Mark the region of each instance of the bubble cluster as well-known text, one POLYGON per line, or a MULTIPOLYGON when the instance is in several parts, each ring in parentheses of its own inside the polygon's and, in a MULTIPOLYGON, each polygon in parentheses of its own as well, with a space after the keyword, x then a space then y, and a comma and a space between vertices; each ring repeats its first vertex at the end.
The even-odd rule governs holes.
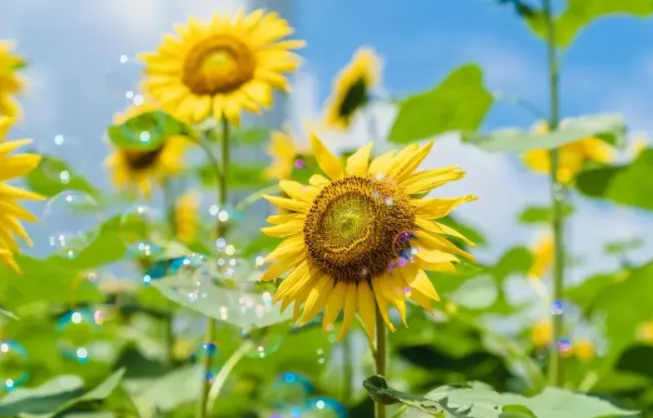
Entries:
POLYGON ((4 391, 10 392, 26 383, 29 377, 28 370, 29 357, 25 348, 17 342, 12 340, 2 340, 0 343, 0 385, 4 391))
POLYGON ((92 345, 97 338, 100 332, 100 324, 103 320, 103 313, 96 313, 96 311, 88 309, 77 309, 68 312, 61 316, 57 322, 56 326, 57 334, 57 345, 60 352, 65 358, 76 360, 81 363, 85 363, 90 360, 92 353, 92 345))
POLYGON ((79 191, 63 191, 50 199, 45 206, 43 217, 44 222, 50 230, 48 234, 48 242, 54 253, 66 258, 73 259, 96 238, 101 220, 97 201, 89 194, 79 191))
POLYGON ((162 245, 165 241, 167 228, 165 220, 162 214, 157 210, 148 206, 139 204, 132 207, 125 211, 121 216, 119 223, 119 233, 123 243, 127 246, 128 255, 132 258, 149 260, 154 259, 163 253, 163 247, 162 245))

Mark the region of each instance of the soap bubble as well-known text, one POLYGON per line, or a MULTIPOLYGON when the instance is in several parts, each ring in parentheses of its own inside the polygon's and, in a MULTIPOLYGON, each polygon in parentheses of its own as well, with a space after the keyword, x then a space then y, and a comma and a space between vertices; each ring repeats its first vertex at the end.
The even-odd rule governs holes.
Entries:
POLYGON ((240 331, 240 337, 243 343, 248 342, 251 344, 251 348, 247 351, 245 355, 250 358, 254 358, 263 359, 268 357, 279 349, 284 339, 284 335, 271 327, 266 328, 244 329, 240 331))
POLYGON ((2 340, 0 343, 0 384, 3 390, 10 392, 16 388, 23 385, 27 381, 29 376, 28 371, 28 366, 29 360, 27 352, 24 347, 15 341, 11 340, 2 340))
POLYGON ((96 238, 100 226, 101 218, 97 201, 89 194, 79 191, 63 191, 50 199, 44 208, 43 220, 50 231, 48 238, 49 244, 56 254, 70 259, 74 258, 96 238))
POLYGON ((60 317, 56 324, 56 328, 58 336, 57 343, 60 353, 66 358, 72 359, 82 363, 88 362, 92 354, 92 345, 99 333, 100 329, 98 318, 102 323, 102 318, 97 317, 95 311, 88 309, 77 309, 68 312, 60 317))
POLYGON ((144 66, 142 62, 130 54, 120 54, 115 60, 105 74, 105 84, 111 96, 116 99, 124 101, 125 105, 138 105, 143 103, 144 99, 143 95, 139 93, 137 87, 142 77, 144 66))
POLYGON ((308 400, 305 405, 301 413, 301 418, 346 418, 346 408, 340 403, 334 399, 326 397, 316 397, 308 400))
POLYGON ((193 302, 206 296, 204 288, 211 283, 211 274, 208 263, 208 257, 198 253, 194 253, 189 255, 180 257, 170 260, 167 271, 167 275, 176 277, 175 282, 175 291, 182 295, 190 301, 193 302))
POLYGON ((281 410, 289 406, 303 405, 307 399, 313 392, 314 388, 310 380, 303 375, 292 372, 287 372, 280 375, 270 384, 264 389, 264 397, 275 410, 281 410))
POLYGON ((211 361, 209 369, 205 377, 207 381, 212 382, 219 370, 220 356, 220 352, 218 344, 214 342, 206 342, 201 344, 196 350, 191 357, 191 362, 196 363, 201 363, 206 355, 211 355, 211 361))
POLYGON ((139 204, 128 209, 121 216, 119 224, 119 233, 122 240, 127 247, 130 256, 137 259, 153 259, 159 256, 163 253, 163 244, 166 238, 167 225, 163 216, 159 211, 148 206, 139 204))

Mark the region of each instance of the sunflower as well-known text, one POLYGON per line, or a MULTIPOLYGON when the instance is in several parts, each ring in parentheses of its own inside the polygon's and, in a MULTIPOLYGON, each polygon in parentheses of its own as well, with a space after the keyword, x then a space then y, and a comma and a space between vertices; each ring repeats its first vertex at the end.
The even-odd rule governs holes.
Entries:
POLYGON ((298 149, 291 134, 281 131, 272 131, 270 138, 270 142, 266 152, 272 157, 272 161, 269 167, 264 172, 265 177, 269 179, 288 180, 291 178, 293 170, 295 166, 298 155, 298 149))
MULTIPOLYGON (((580 140, 562 145, 559 149, 559 164, 557 176, 558 180, 562 183, 570 183, 574 177, 583 167, 587 162, 592 161, 606 163, 613 160, 613 149, 606 143, 598 138, 588 137, 580 140)), ((523 161, 535 172, 549 175, 551 162, 548 149, 537 149, 526 152, 522 156, 523 161)), ((548 125, 544 122, 539 122, 533 129, 536 134, 546 134, 549 130, 548 125)), ((564 125, 565 121, 561 121, 561 125, 564 125)))
POLYGON ((192 192, 188 192, 181 196, 176 204, 175 213, 175 228, 178 239, 183 243, 188 244, 193 242, 197 236, 198 228, 199 227, 198 216, 199 198, 197 194, 192 192))
POLYGON ((370 48, 360 48, 354 55, 351 62, 339 73, 334 82, 332 96, 328 101, 326 111, 326 125, 335 129, 347 129, 351 124, 353 117, 357 111, 368 103, 370 99, 370 90, 379 83, 381 62, 378 56, 370 48))
POLYGON ((584 338, 579 338, 573 342, 572 349, 575 356, 582 361, 588 361, 594 358, 596 354, 596 350, 594 345, 592 341, 588 339, 584 338))
POLYGON ((531 341, 536 348, 545 348, 549 346, 553 338, 553 331, 551 321, 547 319, 538 322, 532 327, 530 335, 531 341))
POLYGON ((12 117, 17 117, 20 111, 20 107, 12 96, 24 88, 23 82, 19 77, 17 73, 19 69, 25 62, 19 57, 10 53, 14 46, 12 42, 4 41, 0 41, 0 116, 4 115, 12 117))
POLYGON ((543 278, 549 269, 554 259, 554 252, 555 248, 553 238, 550 234, 548 234, 537 241, 532 251, 533 259, 533 263, 528 273, 529 278, 538 279, 543 278))
POLYGON ((468 240, 455 230, 434 221, 445 216, 459 204, 476 199, 472 196, 452 198, 418 198, 433 189, 463 177, 465 172, 455 166, 414 172, 430 151, 432 142, 422 147, 411 145, 399 152, 391 151, 369 162, 372 144, 363 147, 348 158, 343 169, 340 159, 330 152, 314 134, 311 138, 311 148, 320 168, 329 178, 319 175, 312 176, 307 186, 291 181, 281 181, 279 185, 288 198, 265 196, 269 202, 292 213, 271 216, 267 220, 273 225, 262 229, 268 236, 286 238, 265 260, 272 264, 262 279, 271 280, 291 270, 276 292, 275 300, 282 301, 282 310, 294 302, 294 321, 298 319, 303 305, 300 324, 304 324, 324 309, 323 328, 331 328, 342 308, 345 316, 339 337, 346 333, 358 311, 370 338, 375 334, 375 312, 377 307, 388 327, 394 331, 388 312, 389 303, 396 307, 404 323, 406 319, 406 296, 431 311, 431 301, 440 298, 426 274, 426 270, 453 270, 458 256, 472 257, 447 240, 446 235, 468 240))
POLYGON ((648 143, 647 139, 643 138, 639 137, 641 138, 636 138, 633 142, 631 153, 631 154, 633 158, 634 159, 638 158, 641 153, 648 147, 648 143))
MULTIPOLYGON (((116 149, 106 160, 107 167, 113 171, 114 184, 120 189, 130 187, 135 192, 139 192, 147 198, 151 196, 152 187, 154 182, 164 180, 178 174, 183 169, 183 158, 185 150, 191 143, 187 137, 175 135, 166 138, 159 148, 148 150, 121 148, 116 149)), ((159 109, 150 102, 130 107, 126 112, 114 118, 114 124, 120 124, 133 117, 159 109)))
POLYGON ((289 50, 303 47, 304 41, 281 40, 295 31, 287 22, 276 14, 259 9, 245 16, 241 9, 233 18, 217 13, 208 24, 191 17, 186 25, 179 25, 174 28, 178 36, 167 35, 156 52, 142 55, 146 65, 144 90, 174 116, 189 123, 201 122, 210 117, 219 119, 224 116, 231 124, 238 125, 242 108, 258 114, 261 108, 269 108, 273 103, 273 89, 289 91, 288 81, 284 74, 296 70, 300 63, 300 58, 289 50))
POLYGON ((37 221, 35 217, 20 206, 17 201, 22 199, 37 200, 44 199, 40 195, 9 185, 6 181, 18 178, 31 172, 41 161, 41 155, 27 153, 9 155, 20 147, 32 142, 28 139, 9 141, 4 141, 4 136, 10 123, 8 119, 0 118, 0 263, 7 265, 19 272, 19 268, 12 257, 19 249, 15 236, 22 238, 28 245, 32 244, 29 236, 22 225, 21 221, 37 221))

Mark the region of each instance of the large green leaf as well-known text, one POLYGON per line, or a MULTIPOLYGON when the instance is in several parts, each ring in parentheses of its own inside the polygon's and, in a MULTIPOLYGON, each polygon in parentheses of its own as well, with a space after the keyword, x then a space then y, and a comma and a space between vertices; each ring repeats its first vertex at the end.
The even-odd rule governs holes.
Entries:
POLYGON ((573 286, 568 287, 565 291, 565 296, 571 301, 582 309, 586 311, 595 305, 596 298, 601 293, 609 286, 617 283, 620 277, 620 273, 603 273, 589 277, 581 283, 573 286))
POLYGON ((492 96, 483 84, 482 70, 477 65, 469 64, 455 70, 439 85, 428 91, 411 96, 403 100, 399 106, 399 112, 389 135, 389 140, 398 143, 407 143, 427 138, 450 131, 474 131, 479 127, 492 104, 493 100, 492 96))
POLYGON ((141 151, 155 150, 161 147, 167 138, 174 135, 192 135, 191 128, 165 112, 159 111, 153 111, 144 113, 129 119, 121 124, 110 126, 107 130, 107 134, 112 144, 119 148, 135 149, 141 151))
POLYGON ((566 119, 564 124, 554 131, 546 134, 538 134, 515 128, 506 128, 487 134, 476 132, 466 132, 463 136, 463 141, 473 144, 489 152, 523 152, 535 149, 552 149, 583 138, 592 137, 601 139, 610 144, 620 147, 624 145, 626 129, 623 117, 619 115, 603 114, 566 119))
POLYGON ((121 369, 116 372, 91 391, 84 392, 81 378, 74 376, 59 376, 36 388, 25 389, 20 388, 8 395, 0 401, 0 415, 7 415, 37 418, 50 418, 67 409, 79 403, 94 401, 100 401, 108 397, 117 387, 125 371, 121 369))
POLYGON ((30 189, 47 197, 51 197, 65 190, 78 190, 86 192, 94 196, 97 196, 97 190, 84 178, 75 171, 65 162, 53 156, 45 155, 37 168, 25 176, 25 180, 30 189))
POLYGON ((586 196, 605 199, 619 204, 633 206, 653 211, 653 201, 650 197, 653 193, 653 149, 649 148, 643 151, 636 160, 626 165, 605 167, 582 172, 576 178, 577 189, 586 196))
POLYGON ((197 278, 187 277, 183 275, 165 277, 152 283, 168 299, 194 311, 199 312, 206 316, 226 322, 241 328, 260 328, 287 321, 291 318, 291 313, 288 309, 282 314, 279 307, 279 303, 272 303, 270 294, 261 295, 217 286, 211 283, 203 282, 197 286, 197 278))
POLYGON ((183 403, 195 400, 199 395, 203 381, 202 376, 202 371, 199 365, 181 367, 159 378, 131 379, 125 381, 125 386, 134 397, 136 403, 141 408, 147 409, 153 406, 164 412, 172 410, 183 403))
MULTIPOLYGON (((594 21, 601 18, 611 15, 626 14, 639 17, 645 17, 653 13, 653 3, 649 0, 568 0, 567 7, 555 20, 556 44, 561 47, 568 47, 580 31, 594 21)), ((545 18, 541 11, 530 16, 527 21, 531 29, 541 38, 546 39, 547 35, 547 26, 545 18)))

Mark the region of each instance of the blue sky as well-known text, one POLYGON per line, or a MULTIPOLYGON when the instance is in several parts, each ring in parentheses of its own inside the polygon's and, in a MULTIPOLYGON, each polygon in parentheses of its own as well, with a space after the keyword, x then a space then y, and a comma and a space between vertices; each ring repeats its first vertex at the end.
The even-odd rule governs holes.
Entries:
MULTIPOLYGON (((309 45, 302 53, 307 61, 295 80, 295 94, 289 107, 291 120, 299 121, 318 116, 337 70, 348 61, 356 48, 364 44, 374 47, 384 59, 383 88, 395 97, 429 88, 462 63, 475 62, 483 66, 488 86, 494 91, 524 96, 544 106, 546 102, 544 44, 533 36, 509 7, 500 7, 483 0, 414 0, 402 3, 395 0, 269 0, 283 7, 297 26, 297 36, 306 39, 309 45)), ((154 49, 162 34, 170 31, 173 23, 183 21, 190 13, 207 18, 212 11, 232 9, 237 2, 222 0, 107 0, 103 1, 73 0, 59 1, 32 0, 6 3, 0 16, 0 39, 13 39, 29 63, 30 89, 21 100, 27 117, 12 131, 12 136, 32 136, 39 150, 73 157, 73 165, 103 187, 109 187, 108 176, 100 167, 107 149, 101 137, 113 114, 125 106, 124 91, 133 87, 139 75, 137 64, 118 70, 118 57, 154 49), (62 150, 54 150, 52 139, 59 133, 70 139, 62 150)), ((563 113, 567 116, 601 112, 623 112, 633 130, 651 131, 653 124, 648 112, 653 106, 653 46, 641 40, 653 39, 653 25, 650 20, 620 17, 601 20, 583 32, 565 56, 562 83, 563 113)), ((459 164, 469 172, 468 178, 444 192, 448 194, 478 193, 480 200, 460 210, 461 216, 488 233, 494 247, 478 252, 491 258, 512 244, 527 243, 543 232, 516 226, 513 218, 526 203, 547 202, 547 179, 527 173, 516 156, 494 156, 460 144, 454 134, 437 142, 428 165, 459 164)), ((573 218, 570 235, 574 251, 586 257, 587 265, 573 273, 579 277, 609 264, 601 255, 601 242, 612 236, 624 238, 653 231, 651 217, 642 213, 581 201, 579 214, 573 218)), ((492 111, 485 123, 486 130, 507 125, 529 126, 533 122, 528 113, 503 102, 492 111)), ((348 135, 325 135, 334 147, 365 143, 369 138, 359 120, 348 135)), ((382 131, 389 127, 395 109, 382 103, 373 108, 382 131)), ((642 259, 649 250, 639 251, 642 259)))

